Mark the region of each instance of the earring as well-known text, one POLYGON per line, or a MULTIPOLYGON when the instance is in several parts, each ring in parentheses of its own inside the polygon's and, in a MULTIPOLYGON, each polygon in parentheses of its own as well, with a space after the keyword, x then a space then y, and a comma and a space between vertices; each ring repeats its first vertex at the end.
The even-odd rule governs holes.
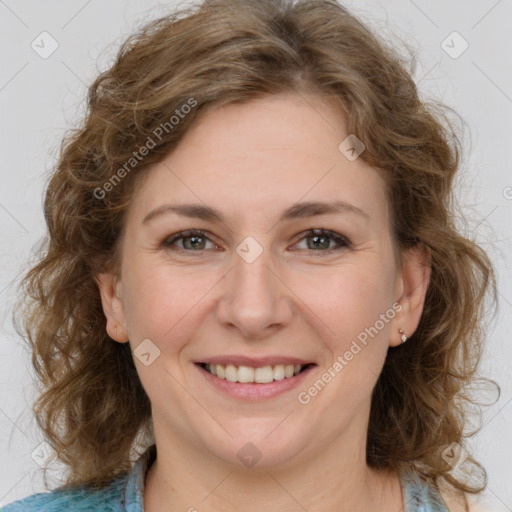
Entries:
POLYGON ((399 329, 399 332, 401 336, 402 344, 406 342, 408 338, 407 337, 404 332, 403 329, 399 329))

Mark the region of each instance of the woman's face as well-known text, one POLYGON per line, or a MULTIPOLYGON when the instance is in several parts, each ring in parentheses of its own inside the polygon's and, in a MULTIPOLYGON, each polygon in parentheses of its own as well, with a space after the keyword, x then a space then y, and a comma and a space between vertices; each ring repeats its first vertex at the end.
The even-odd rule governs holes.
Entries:
MULTIPOLYGON (((318 97, 290 94, 267 97, 241 105, 232 104, 211 112, 189 131, 174 152, 147 172, 127 214, 120 277, 117 281, 109 274, 100 275, 99 283, 110 336, 121 343, 129 339, 139 377, 152 405, 156 445, 167 443, 212 459, 249 467, 255 460, 259 466, 298 463, 351 438, 355 452, 364 450, 371 395, 390 345, 400 344, 400 327, 410 336, 419 322, 426 286, 425 269, 407 257, 401 271, 394 262, 390 230, 390 210, 385 197, 384 182, 375 170, 340 143, 348 136, 342 115, 318 97), (200 363, 221 364, 229 379, 210 374, 200 363), (310 365, 292 378, 286 366, 310 365), (310 228, 328 230, 327 234, 307 233, 310 228), (202 232, 193 234, 177 234, 190 230, 202 232), (302 208, 307 203, 320 204, 302 208)), ((223 374, 215 364, 212 371, 223 374)))

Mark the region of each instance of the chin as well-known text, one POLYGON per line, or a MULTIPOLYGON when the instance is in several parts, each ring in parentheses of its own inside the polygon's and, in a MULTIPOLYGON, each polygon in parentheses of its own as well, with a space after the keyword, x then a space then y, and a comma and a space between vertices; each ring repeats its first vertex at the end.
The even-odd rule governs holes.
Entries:
POLYGON ((204 446, 213 454, 227 463, 243 468, 251 469, 293 465, 296 458, 311 441, 305 433, 301 436, 298 432, 290 431, 290 423, 282 418, 276 418, 260 420, 251 420, 244 418, 242 423, 244 428, 226 428, 233 437, 224 432, 221 439, 216 439, 209 433, 204 433, 204 446))

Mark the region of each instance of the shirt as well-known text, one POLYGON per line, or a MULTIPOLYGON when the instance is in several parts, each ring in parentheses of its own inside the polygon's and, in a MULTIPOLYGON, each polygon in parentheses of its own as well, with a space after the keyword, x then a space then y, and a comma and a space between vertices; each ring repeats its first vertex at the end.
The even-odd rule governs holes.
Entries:
MULTIPOLYGON (((146 473, 156 457, 156 446, 152 444, 138 460, 131 471, 117 478, 108 486, 101 490, 92 490, 82 486, 69 489, 56 489, 50 492, 34 494, 4 506, 0 512, 143 512, 143 497, 146 473)), ((422 480, 418 474, 412 472, 400 475, 405 505, 405 512, 449 512, 442 498, 436 489, 422 480)))

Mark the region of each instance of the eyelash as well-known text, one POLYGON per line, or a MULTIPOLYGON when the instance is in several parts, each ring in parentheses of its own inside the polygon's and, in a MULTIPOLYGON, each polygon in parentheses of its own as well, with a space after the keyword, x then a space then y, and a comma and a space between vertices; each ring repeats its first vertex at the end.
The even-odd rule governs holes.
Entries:
MULTIPOLYGON (((304 249, 312 253, 324 252, 322 253, 330 254, 341 249, 347 249, 352 247, 352 245, 347 238, 337 234, 337 233, 321 228, 317 229, 311 228, 295 243, 297 243, 309 237, 318 236, 326 237, 330 238, 338 244, 338 247, 318 251, 310 249, 304 249)), ((200 253, 207 249, 201 249, 197 251, 174 247, 174 245, 178 240, 196 236, 203 238, 214 243, 211 239, 206 236, 206 232, 199 230, 187 230, 174 234, 167 238, 162 242, 162 246, 167 249, 184 251, 187 252, 196 252, 200 253)))

